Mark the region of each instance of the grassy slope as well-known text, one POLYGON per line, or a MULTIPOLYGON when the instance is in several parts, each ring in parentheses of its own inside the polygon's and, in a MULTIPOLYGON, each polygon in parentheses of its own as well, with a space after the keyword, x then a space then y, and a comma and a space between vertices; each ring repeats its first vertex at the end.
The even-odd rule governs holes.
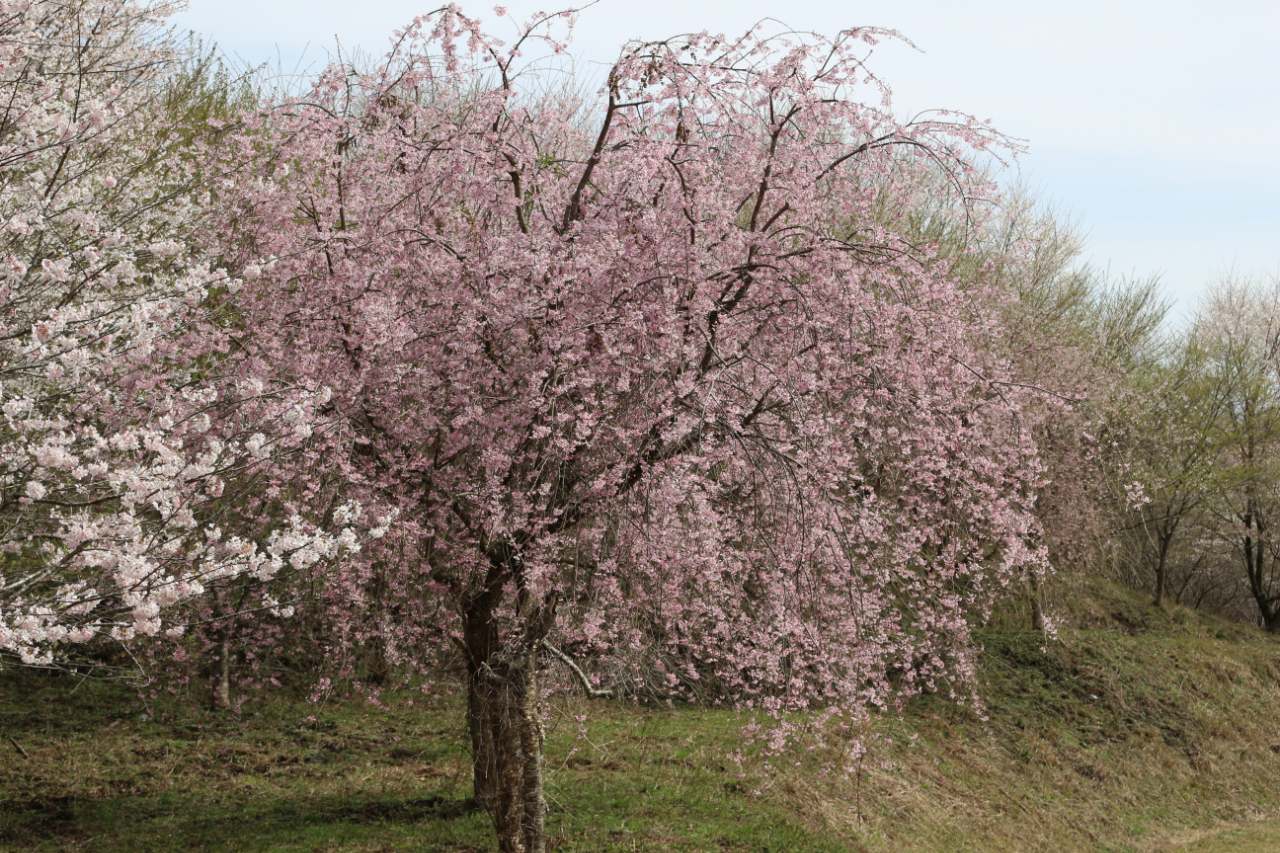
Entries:
MULTIPOLYGON (((739 721, 728 713, 563 704, 552 715, 549 748, 553 849, 564 851, 649 850, 963 851, 1192 850, 1201 853, 1257 853, 1280 848, 1261 821, 1280 819, 1280 642, 1179 609, 1157 614, 1136 597, 1101 584, 1071 597, 1071 629, 1043 652, 1037 636, 993 629, 986 634, 987 722, 937 700, 918 701, 903 718, 879 721, 879 744, 857 778, 839 781, 817 777, 803 768, 765 779, 753 762, 745 779, 725 755, 735 747, 739 721), (572 717, 590 713, 584 736, 572 717)), ((178 706, 142 705, 113 686, 10 675, 0 681, 0 735, 14 737, 31 757, 0 741, 0 850, 151 851, 474 851, 495 849, 487 819, 469 804, 465 735, 455 701, 424 711, 401 696, 387 712, 354 701, 320 708, 281 701, 250 703, 240 721, 178 706)))
POLYGON ((921 733, 913 746, 899 741, 881 753, 894 768, 874 767, 865 777, 861 820, 820 791, 812 794, 833 825, 841 819, 869 850, 975 851, 1107 850, 1174 851, 1223 824, 1242 827, 1280 816, 1280 641, 1179 608, 1159 614, 1142 597, 1099 584, 1073 597, 1077 626, 1042 652, 1037 638, 1025 634, 992 632, 985 636, 988 722, 979 724, 936 702, 919 702, 905 724, 921 733))

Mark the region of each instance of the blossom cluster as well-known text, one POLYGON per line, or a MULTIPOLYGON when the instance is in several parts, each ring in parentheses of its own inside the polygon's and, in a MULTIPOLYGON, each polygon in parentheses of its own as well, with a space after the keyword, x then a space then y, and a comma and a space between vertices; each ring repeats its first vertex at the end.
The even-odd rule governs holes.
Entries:
POLYGON ((70 645, 105 636, 126 643, 137 635, 181 634, 183 621, 166 621, 164 614, 221 581, 244 574, 265 578, 287 563, 305 567, 360 547, 349 522, 323 529, 295 514, 258 543, 224 532, 217 504, 228 484, 307 438, 328 390, 256 386, 256 393, 239 393, 217 373, 219 294, 234 290, 239 282, 210 264, 189 237, 206 200, 190 175, 181 135, 167 125, 163 109, 177 55, 160 28, 172 7, 119 0, 81 0, 69 3, 13 0, 0 13, 0 89, 5 97, 0 133, 0 546, 0 651, 29 664, 53 664, 70 645))
POLYGON ((982 282, 959 282, 947 260, 901 236, 881 211, 903 210, 940 161, 969 203, 992 192, 964 151, 999 150, 1005 141, 984 124, 952 114, 899 123, 861 64, 866 43, 888 34, 865 30, 823 37, 709 37, 627 46, 592 107, 572 94, 531 95, 520 88, 519 43, 504 47, 451 6, 402 32, 384 64, 368 72, 337 65, 320 74, 313 91, 246 115, 239 143, 223 147, 224 168, 244 168, 205 238, 245 274, 238 297, 255 330, 243 357, 301 386, 331 385, 334 423, 295 463, 338 477, 349 494, 399 511, 397 545, 326 575, 326 643, 376 642, 401 665, 466 646, 476 673, 516 660, 528 638, 548 629, 548 601, 560 601, 552 638, 629 690, 711 695, 783 709, 830 702, 856 709, 972 681, 971 625, 1012 583, 1046 568, 1033 509, 1042 471, 998 346, 1000 315, 982 282))

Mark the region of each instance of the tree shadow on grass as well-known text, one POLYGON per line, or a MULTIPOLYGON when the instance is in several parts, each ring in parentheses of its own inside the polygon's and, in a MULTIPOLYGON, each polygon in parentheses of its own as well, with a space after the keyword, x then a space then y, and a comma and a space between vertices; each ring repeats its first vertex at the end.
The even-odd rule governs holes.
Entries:
POLYGON ((228 798, 206 802, 191 797, 173 798, 163 806, 154 799, 44 797, 0 801, 0 849, 16 851, 72 851, 160 853, 164 851, 253 851, 331 849, 333 845, 374 845, 374 849, 398 849, 396 842, 413 843, 413 849, 487 849, 487 845, 473 848, 468 842, 485 843, 493 833, 488 819, 473 799, 431 795, 418 798, 369 797, 323 798, 269 802, 228 798))

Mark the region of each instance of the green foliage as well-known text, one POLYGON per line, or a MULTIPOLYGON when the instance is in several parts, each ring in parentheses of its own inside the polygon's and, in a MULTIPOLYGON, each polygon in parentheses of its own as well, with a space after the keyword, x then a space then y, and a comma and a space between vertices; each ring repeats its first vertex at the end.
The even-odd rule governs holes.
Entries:
POLYGON ((1132 475, 1143 484, 1151 502, 1130 512, 1118 535, 1126 578, 1131 584, 1153 588, 1158 603, 1167 593, 1178 603, 1190 603, 1280 629, 1274 538, 1271 533, 1280 505, 1280 399, 1276 358, 1277 289, 1273 283, 1226 280, 1213 285, 1193 326, 1166 339, 1162 347, 1127 374, 1126 444, 1132 475))
POLYGON ((237 122, 241 113, 255 108, 261 101, 261 74, 255 69, 233 70, 214 46, 207 46, 199 37, 192 35, 179 54, 166 80, 166 85, 159 107, 161 113, 187 142, 208 133, 210 129, 237 122))

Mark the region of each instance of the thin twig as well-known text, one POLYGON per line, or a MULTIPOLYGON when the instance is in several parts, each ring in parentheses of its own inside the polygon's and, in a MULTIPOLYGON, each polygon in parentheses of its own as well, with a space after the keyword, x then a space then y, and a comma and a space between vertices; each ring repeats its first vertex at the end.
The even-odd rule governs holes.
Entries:
POLYGON ((8 739, 25 759, 30 760, 30 756, 17 740, 9 735, 8 739))

